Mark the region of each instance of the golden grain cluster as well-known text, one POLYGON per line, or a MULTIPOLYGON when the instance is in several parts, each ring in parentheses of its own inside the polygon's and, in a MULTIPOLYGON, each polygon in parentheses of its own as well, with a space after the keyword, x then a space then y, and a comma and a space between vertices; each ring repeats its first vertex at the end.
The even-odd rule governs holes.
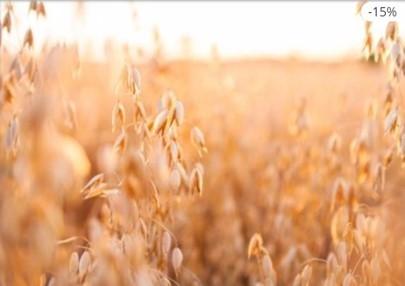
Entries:
MULTIPOLYGON (((2 41, 5 34, 14 34, 16 19, 12 2, 2 3, 0 45, 0 285, 331 285, 402 285, 405 277, 405 242, 404 203, 405 127, 404 92, 405 51, 397 23, 388 23, 384 37, 374 42, 370 23, 365 23, 364 60, 335 65, 289 62, 222 62, 216 49, 211 62, 185 61, 169 62, 164 59, 164 44, 157 40, 154 57, 141 63, 135 60, 130 48, 115 57, 110 53, 102 65, 84 60, 76 45, 57 44, 45 46, 38 55, 34 54, 36 32, 29 27, 19 47, 11 47, 2 41)), ((31 0, 26 9, 38 18, 47 18, 46 5, 43 1, 31 0)))

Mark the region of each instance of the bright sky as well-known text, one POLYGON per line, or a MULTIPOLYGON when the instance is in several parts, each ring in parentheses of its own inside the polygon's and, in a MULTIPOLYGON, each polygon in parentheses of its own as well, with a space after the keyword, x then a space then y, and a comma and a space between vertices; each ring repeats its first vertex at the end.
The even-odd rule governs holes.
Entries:
MULTIPOLYGON (((187 35, 192 39, 193 55, 203 57, 210 57, 212 44, 218 45, 221 56, 229 57, 266 55, 271 57, 297 55, 306 57, 327 59, 359 53, 363 39, 363 26, 361 18, 355 15, 356 1, 325 2, 317 1, 278 1, 241 1, 237 2, 227 1, 126 1, 108 2, 84 1, 85 20, 80 24, 75 20, 76 1, 45 2, 48 15, 47 19, 34 28, 34 35, 39 43, 48 37, 69 42, 79 41, 83 47, 84 39, 91 41, 94 50, 93 55, 97 58, 103 58, 103 42, 109 38, 143 47, 146 50, 151 50, 153 39, 152 30, 154 26, 158 27, 168 55, 176 57, 181 53, 181 39, 187 35), (136 8, 138 27, 134 23, 133 13, 136 8)), ((26 25, 34 25, 35 20, 33 16, 26 22, 29 2, 17 1, 15 11, 24 20, 18 26, 23 35, 26 25)), ((383 25, 376 25, 375 29, 380 33, 383 29, 383 25)), ((404 16, 399 22, 400 27, 405 25, 404 16)), ((405 16, 405 9, 397 13, 405 16)), ((7 37, 3 34, 3 41, 7 37)), ((2 9, 2 17, 5 9, 2 9)))

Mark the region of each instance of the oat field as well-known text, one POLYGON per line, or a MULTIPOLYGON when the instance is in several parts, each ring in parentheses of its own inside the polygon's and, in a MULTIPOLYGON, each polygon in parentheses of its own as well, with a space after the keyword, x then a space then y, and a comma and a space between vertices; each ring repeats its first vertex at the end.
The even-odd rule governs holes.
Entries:
MULTIPOLYGON (((296 59, 276 59, 224 60, 216 52, 209 61, 189 59, 169 61, 160 53, 163 43, 158 42, 153 58, 141 61, 133 59, 137 52, 129 48, 107 54, 104 63, 95 63, 82 56, 76 45, 60 44, 44 46, 39 54, 33 53, 37 30, 27 29, 18 47, 11 47, 2 39, 16 32, 12 1, 1 4, 0 69, 0 285, 292 285, 296 286, 319 285, 405 285, 405 98, 404 91, 405 49, 398 35, 399 26, 390 22, 382 39, 375 38, 370 29, 372 23, 364 23, 364 57, 329 63, 296 59)), ((27 3, 27 11, 46 21, 46 2, 34 0, 27 3)))

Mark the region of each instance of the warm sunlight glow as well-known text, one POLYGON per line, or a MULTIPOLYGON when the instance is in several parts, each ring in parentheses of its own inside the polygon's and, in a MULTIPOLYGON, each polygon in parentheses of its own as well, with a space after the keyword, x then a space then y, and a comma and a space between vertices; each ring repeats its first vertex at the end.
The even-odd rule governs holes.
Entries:
MULTIPOLYGON (((84 19, 77 19, 77 2, 47 2, 49 19, 40 24, 42 33, 39 41, 45 40, 48 35, 53 39, 79 42, 84 48, 84 39, 91 44, 92 55, 100 59, 103 55, 103 43, 109 38, 147 49, 152 46, 153 37, 152 32, 154 27, 158 28, 165 46, 167 56, 176 57, 181 55, 181 41, 187 37, 191 39, 193 57, 209 57, 213 43, 217 45, 222 56, 228 57, 249 56, 303 56, 309 58, 335 58, 354 54, 358 55, 362 40, 363 25, 360 18, 354 14, 356 2, 272 2, 212 2, 154 1, 124 2, 98 2, 94 1, 82 2, 84 19)), ((16 8, 20 14, 26 12, 26 3, 18 1, 16 8)), ((380 30, 382 26, 374 25, 373 29, 380 30)))
POLYGON ((0 0, 0 237, 0 285, 39 286, 72 285, 247 286, 251 285, 396 286, 405 281, 405 222, 404 218, 405 150, 405 2, 325 1, 99 1, 0 0))

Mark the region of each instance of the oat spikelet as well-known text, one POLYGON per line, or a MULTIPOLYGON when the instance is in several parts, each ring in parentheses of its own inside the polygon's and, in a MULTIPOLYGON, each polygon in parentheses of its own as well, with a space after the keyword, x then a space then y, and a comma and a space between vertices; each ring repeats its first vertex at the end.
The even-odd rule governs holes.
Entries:
POLYGON ((177 161, 181 159, 181 154, 179 148, 179 147, 175 141, 171 141, 168 147, 169 151, 169 157, 172 164, 177 162, 177 161))
POLYGON ((163 128, 166 122, 168 114, 168 112, 167 110, 163 110, 157 115, 153 123, 152 130, 151 130, 153 134, 156 134, 163 130, 163 128))
POLYGON ((194 189, 200 196, 202 196, 203 188, 203 180, 202 171, 200 168, 196 167, 192 170, 190 177, 190 189, 191 193, 194 193, 194 189))
POLYGON ((302 280, 301 275, 299 272, 295 277, 292 285, 295 286, 301 286, 302 284, 302 280))
POLYGON ((90 265, 91 259, 89 252, 86 249, 81 256, 79 263, 79 277, 82 282, 84 278, 84 277, 87 273, 90 265))
POLYGON ((310 285, 309 282, 310 279, 312 274, 312 267, 308 265, 307 264, 301 273, 301 279, 302 285, 310 285))
POLYGON ((24 70, 23 75, 25 75, 28 79, 30 83, 33 83, 34 81, 35 76, 37 72, 37 68, 35 63, 32 57, 26 66, 24 70))
POLYGON ((101 173, 94 176, 94 177, 90 179, 86 185, 82 188, 81 193, 91 190, 98 187, 99 185, 103 183, 104 179, 104 175, 105 174, 101 173))
POLYGON ((208 152, 208 151, 205 145, 205 141, 204 136, 201 130, 197 127, 193 127, 191 130, 190 134, 191 140, 197 151, 201 158, 202 156, 202 151, 206 153, 208 152))
POLYGON ((115 88, 115 92, 116 94, 121 90, 124 88, 126 91, 130 93, 130 95, 134 96, 135 101, 136 101, 140 94, 141 90, 141 77, 140 73, 132 64, 126 63, 123 67, 118 81, 115 88))
POLYGON ((189 176, 188 176, 185 168, 181 162, 177 162, 175 166, 179 173, 182 179, 182 181, 185 185, 189 184, 189 176))
POLYGON ((73 274, 78 274, 79 268, 79 257, 77 252, 73 252, 70 257, 69 268, 70 273, 73 274))
POLYGON ((356 11, 356 15, 360 15, 361 14, 361 10, 365 3, 366 5, 367 1, 363 0, 360 1, 358 1, 357 4, 356 11))
POLYGON ((397 67, 399 66, 404 54, 404 52, 400 43, 397 41, 392 45, 390 54, 391 60, 395 65, 395 67, 397 67))
POLYGON ((391 162, 394 156, 394 153, 392 149, 387 150, 384 156, 383 163, 384 168, 386 168, 391 162))
POLYGON ((119 100, 114 107, 112 115, 112 130, 113 132, 117 129, 118 121, 121 128, 123 128, 125 127, 126 117, 125 110, 123 105, 119 100))
POLYGON ((178 170, 177 169, 173 169, 170 176, 170 186, 171 186, 173 190, 178 190, 180 188, 181 182, 181 176, 178 170))
POLYGON ((384 122, 384 132, 386 133, 390 132, 392 133, 395 129, 397 125, 398 119, 398 110, 395 108, 389 113, 384 122))
POLYGON ((140 118, 144 120, 148 119, 147 118, 145 109, 143 105, 140 101, 137 101, 135 104, 135 121, 136 121, 140 118))
POLYGON ((385 169, 383 165, 382 164, 378 164, 375 168, 374 170, 373 179, 373 190, 377 192, 377 193, 381 193, 384 189, 385 183, 385 169))
POLYGON ((363 44, 363 50, 367 59, 370 57, 372 50, 373 42, 373 38, 371 33, 367 33, 369 34, 366 34, 366 37, 363 44))
POLYGON ((32 11, 36 12, 37 8, 37 2, 36 0, 32 0, 30 1, 29 12, 32 11))
POLYGON ((397 39, 398 35, 398 23, 396 22, 389 22, 386 28, 386 35, 385 33, 386 39, 392 40, 390 41, 395 41, 397 39))
POLYGON ((17 151, 18 143, 19 145, 19 129, 20 129, 19 125, 19 121, 17 115, 14 115, 13 118, 9 124, 5 137, 5 146, 6 152, 15 155, 17 151))
POLYGON ((402 126, 401 131, 400 129, 399 137, 397 143, 398 152, 403 162, 405 161, 405 126, 402 126))
POLYGON ((258 255, 263 245, 263 240, 260 234, 256 233, 255 233, 250 240, 248 248, 248 259, 249 259, 253 256, 254 256, 258 255))
POLYGON ((5 28, 9 34, 11 31, 11 27, 12 25, 10 13, 11 12, 7 11, 3 19, 2 24, 2 28, 5 28))
POLYGON ((173 268, 177 277, 179 274, 180 269, 183 261, 183 254, 181 250, 177 247, 173 249, 172 256, 172 262, 173 268))
POLYGON ((76 130, 76 129, 78 126, 77 112, 76 109, 75 104, 71 101, 64 100, 63 105, 64 105, 65 123, 66 127, 69 129, 76 130))
POLYGON ((141 92, 141 74, 138 69, 137 69, 134 67, 132 67, 132 74, 134 85, 134 95, 138 98, 141 92))
POLYGON ((387 50, 387 46, 385 40, 381 38, 378 42, 377 45, 376 61, 377 63, 380 59, 383 62, 385 62, 386 58, 387 50))
POLYGON ((45 18, 46 16, 46 11, 43 1, 39 2, 37 5, 37 9, 36 9, 38 16, 41 16, 45 18))
POLYGON ((179 126, 183 124, 184 120, 184 109, 183 104, 179 101, 176 102, 175 116, 175 120, 177 124, 179 126))
POLYGON ((24 38, 23 42, 23 46, 28 45, 28 47, 32 49, 33 47, 34 42, 33 33, 30 27, 26 32, 24 38))
POLYGON ((128 141, 128 136, 124 129, 116 140, 113 147, 114 151, 121 154, 125 152, 128 141))
POLYGON ((263 271, 264 277, 264 281, 266 285, 276 285, 277 280, 276 273, 273 267, 273 263, 269 255, 268 254, 264 254, 261 261, 261 266, 263 271))
POLYGON ((343 281, 343 282, 342 286, 356 286, 357 284, 357 283, 352 274, 351 273, 347 273, 344 278, 343 281))
POLYGON ((166 231, 163 233, 162 242, 162 252, 165 259, 167 259, 171 246, 171 238, 170 234, 166 231))

